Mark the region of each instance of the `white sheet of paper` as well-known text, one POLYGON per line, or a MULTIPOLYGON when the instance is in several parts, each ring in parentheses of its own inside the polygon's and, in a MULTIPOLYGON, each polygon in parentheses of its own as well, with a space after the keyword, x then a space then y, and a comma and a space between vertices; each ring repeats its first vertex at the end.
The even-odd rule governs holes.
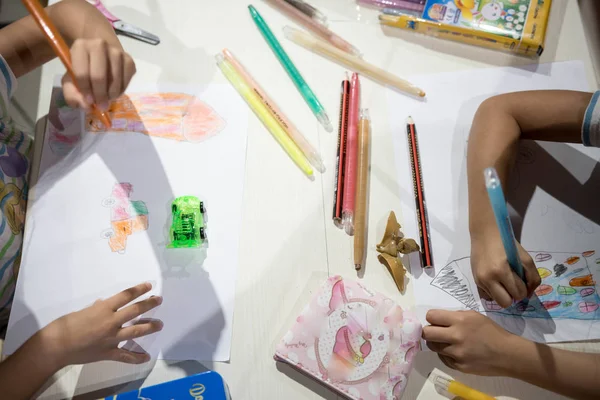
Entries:
MULTIPOLYGON (((39 180, 31 191, 25 232, 24 253, 4 350, 9 355, 39 329, 57 318, 90 305, 99 298, 107 298, 128 287, 146 281, 153 282, 152 295, 163 295, 162 306, 142 316, 162 320, 165 328, 159 333, 135 341, 155 359, 229 361, 241 217, 247 134, 247 108, 230 85, 211 85, 197 88, 161 84, 160 88, 151 86, 130 88, 127 93, 154 93, 175 92, 192 94, 206 103, 227 123, 217 135, 198 143, 179 141, 132 132, 86 133, 78 144, 65 154, 61 147, 50 148, 46 134, 39 180), (208 244, 207 250, 167 249, 172 199, 185 195, 195 195, 205 203, 208 244), (143 201, 148 209, 148 228, 128 235, 123 254, 112 251, 105 233, 111 226, 111 209, 105 201, 119 182, 134 185, 129 201, 143 201)), ((69 133, 80 131, 84 121, 78 120, 64 126, 69 133)))
POLYGON ((538 267, 547 268, 551 275, 541 283, 552 287, 552 293, 540 296, 541 301, 560 301, 560 304, 546 303, 550 311, 533 318, 531 312, 508 316, 490 310, 479 298, 470 267, 470 237, 468 227, 468 209, 466 163, 466 150, 469 131, 475 112, 482 101, 493 95, 516 91, 549 89, 588 90, 582 62, 562 62, 518 68, 503 67, 412 77, 411 81, 429 94, 423 103, 389 91, 389 103, 396 158, 402 202, 403 232, 419 241, 406 131, 406 118, 411 114, 417 127, 425 194, 429 216, 435 268, 421 270, 417 252, 410 256, 416 302, 423 324, 426 311, 432 308, 455 309, 473 309, 485 312, 512 332, 540 342, 551 342, 600 338, 600 313, 598 291, 582 298, 583 287, 575 287, 578 293, 561 295, 557 286, 569 287, 570 278, 591 274, 596 282, 600 282, 600 209, 597 198, 600 186, 598 162, 600 150, 565 144, 538 142, 523 142, 510 186, 506 189, 516 234, 522 244, 534 257, 541 252, 550 254, 551 259, 537 263, 538 267), (568 269, 557 277, 553 267, 557 264, 565 265, 568 269), (580 260, 572 265, 564 263, 570 256, 578 256, 580 260), (582 252, 596 250, 595 256, 583 257, 582 252))

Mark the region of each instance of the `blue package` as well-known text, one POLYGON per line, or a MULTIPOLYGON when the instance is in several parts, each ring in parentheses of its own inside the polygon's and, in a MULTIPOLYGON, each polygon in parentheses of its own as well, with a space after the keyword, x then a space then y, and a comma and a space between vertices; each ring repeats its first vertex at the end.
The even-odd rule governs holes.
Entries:
POLYGON ((167 382, 149 387, 120 394, 110 397, 108 397, 104 400, 199 400, 230 400, 229 392, 225 383, 220 375, 217 372, 211 371, 206 372, 167 382))

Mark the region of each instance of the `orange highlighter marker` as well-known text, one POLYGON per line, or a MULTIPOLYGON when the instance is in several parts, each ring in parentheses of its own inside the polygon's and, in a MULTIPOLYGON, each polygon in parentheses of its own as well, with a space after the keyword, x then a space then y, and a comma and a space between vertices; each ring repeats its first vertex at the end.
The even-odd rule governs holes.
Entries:
MULTIPOLYGON (((76 77, 72 69, 70 54, 70 51, 66 43, 52 22, 43 8, 37 0, 21 0, 46 37, 50 45, 64 65, 72 79, 74 84, 78 90, 76 77)), ((98 115, 99 118, 107 129, 111 127, 111 122, 107 114, 102 112, 93 103, 91 106, 93 112, 98 115)))

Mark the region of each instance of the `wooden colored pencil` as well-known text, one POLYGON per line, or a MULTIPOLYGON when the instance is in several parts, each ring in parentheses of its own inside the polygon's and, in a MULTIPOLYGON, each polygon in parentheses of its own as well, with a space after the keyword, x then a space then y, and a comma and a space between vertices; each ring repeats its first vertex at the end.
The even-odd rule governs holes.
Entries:
POLYGON ((365 262, 365 251, 367 236, 368 195, 368 191, 369 187, 368 183, 369 167, 370 143, 370 121, 367 109, 363 109, 360 116, 358 140, 358 154, 357 177, 355 206, 354 235, 354 262, 356 270, 360 270, 365 262))

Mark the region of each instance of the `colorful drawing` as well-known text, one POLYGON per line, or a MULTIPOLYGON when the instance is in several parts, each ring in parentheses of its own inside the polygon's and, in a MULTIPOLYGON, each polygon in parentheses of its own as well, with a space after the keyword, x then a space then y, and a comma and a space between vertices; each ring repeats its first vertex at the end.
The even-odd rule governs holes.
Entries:
POLYGON ((584 288, 586 289, 582 289, 580 293, 581 297, 586 297, 595 293, 595 289, 593 288, 584 288))
POLYGON ((574 287, 589 286, 593 286, 595 285, 595 281, 593 279, 591 274, 579 277, 573 278, 569 281, 569 285, 574 287))
POLYGON ((552 286, 551 286, 543 284, 536 288, 535 293, 537 296, 541 296, 546 295, 552 292, 553 290, 552 286))
POLYGON ((583 313, 591 313, 597 310, 599 306, 598 303, 594 303, 585 301, 587 302, 582 302, 578 304, 578 306, 579 310, 583 313))
POLYGON ((477 301, 476 287, 471 287, 472 278, 466 274, 470 273, 470 258, 459 259, 450 263, 439 271, 430 284, 438 288, 462 303, 468 308, 478 311, 523 317, 538 318, 595 320, 600 318, 600 299, 591 266, 588 260, 596 252, 588 251, 581 254, 550 252, 530 252, 542 281, 540 285, 535 291, 535 295, 527 301, 517 303, 505 309, 493 301, 477 301))
POLYGON ((566 260, 565 261, 566 264, 571 265, 572 265, 578 262, 580 258, 581 257, 575 256, 571 256, 573 257, 570 257, 566 260))
POLYGON ((561 301, 557 301, 556 300, 552 301, 545 301, 541 302, 542 306, 547 310, 550 310, 557 307, 561 304, 561 301))
MULTIPOLYGON (((556 264, 553 269, 554 269, 555 275, 557 277, 561 276, 563 274, 567 271, 567 267, 563 264, 556 264)), ((537 260, 538 262, 542 261, 546 261, 544 260, 537 260)))
POLYGON ((516 39, 521 38, 530 7, 530 0, 429 0, 426 5, 422 15, 424 19, 456 26, 480 29, 487 32, 516 39))
POLYGON ((112 252, 125 253, 127 242, 127 237, 137 232, 147 230, 148 226, 148 210, 145 203, 139 200, 135 201, 130 200, 133 189, 133 185, 129 183, 117 183, 113 188, 111 196, 102 202, 103 206, 110 207, 111 228, 103 232, 103 237, 107 238, 112 252))
POLYGON ((93 133, 115 132, 120 133, 136 132, 178 141, 199 142, 217 134, 223 130, 226 124, 224 120, 207 104, 193 95, 182 93, 134 93, 121 96, 110 104, 108 112, 112 122, 110 129, 106 129, 100 121, 92 114, 87 114, 87 129, 93 133))
POLYGON ((582 253, 582 256, 587 258, 593 256, 595 253, 595 251, 587 251, 582 253))
POLYGON ((551 259, 551 255, 547 253, 537 253, 535 257, 535 261, 539 262, 546 261, 550 259, 551 259))
POLYGON ((543 279, 553 274, 551 272, 549 269, 545 268, 538 268, 538 273, 542 279, 543 279))
MULTIPOLYGON (((571 295, 577 293, 577 290, 569 286, 563 286, 559 285, 557 288, 557 290, 558 294, 565 295, 571 295)), ((536 291, 536 294, 541 295, 537 293, 537 289, 536 291)))

